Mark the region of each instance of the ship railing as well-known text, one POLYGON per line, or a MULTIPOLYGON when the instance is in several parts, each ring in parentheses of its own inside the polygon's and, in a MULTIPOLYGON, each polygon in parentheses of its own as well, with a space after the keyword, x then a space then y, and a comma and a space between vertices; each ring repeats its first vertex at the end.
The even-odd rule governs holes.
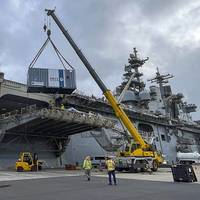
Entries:
POLYGON ((75 109, 75 110, 63 109, 55 107, 54 107, 50 109, 45 108, 41 109, 39 113, 40 117, 45 118, 47 118, 65 120, 81 124, 82 123, 83 123, 97 127, 113 128, 114 127, 116 123, 115 120, 109 119, 111 118, 104 117, 99 114, 82 112, 75 109))
MULTIPOLYGON (((104 96, 102 97, 97 97, 93 95, 89 96, 84 94, 82 94, 78 92, 74 93, 73 92, 73 96, 77 96, 88 100, 91 101, 96 101, 101 102, 108 103, 106 98, 104 96)), ((72 96, 71 94, 70 96, 72 96)))
POLYGON ((36 111, 37 109, 36 103, 35 105, 34 103, 33 105, 26 106, 19 109, 14 110, 9 112, 4 113, 0 115, 0 120, 3 120, 8 119, 13 117, 22 116, 24 114, 32 113, 36 111))

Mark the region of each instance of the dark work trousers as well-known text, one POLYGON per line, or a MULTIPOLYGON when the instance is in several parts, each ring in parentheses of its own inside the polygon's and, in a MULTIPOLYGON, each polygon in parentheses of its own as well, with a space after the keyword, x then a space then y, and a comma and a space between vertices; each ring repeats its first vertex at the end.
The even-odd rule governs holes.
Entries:
POLYGON ((85 169, 85 174, 88 180, 89 182, 90 180, 91 174, 91 170, 89 169, 85 169))
POLYGON ((112 177, 113 175, 113 180, 115 185, 116 185, 116 181, 115 170, 111 170, 113 171, 108 171, 109 181, 110 186, 112 183, 112 177))

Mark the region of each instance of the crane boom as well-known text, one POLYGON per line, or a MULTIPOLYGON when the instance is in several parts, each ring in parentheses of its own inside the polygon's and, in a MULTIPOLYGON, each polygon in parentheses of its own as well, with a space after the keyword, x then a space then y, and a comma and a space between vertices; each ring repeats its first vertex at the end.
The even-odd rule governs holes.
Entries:
POLYGON ((93 68, 84 55, 75 43, 65 28, 62 24, 57 17, 54 12, 56 10, 52 10, 46 9, 45 10, 47 13, 47 15, 52 17, 68 41, 87 69, 102 91, 105 96, 112 107, 115 113, 115 114, 122 122, 134 139, 135 141, 136 142, 140 144, 141 149, 147 149, 149 146, 150 145, 146 143, 126 114, 123 110, 120 105, 115 98, 112 93, 105 85, 93 68))

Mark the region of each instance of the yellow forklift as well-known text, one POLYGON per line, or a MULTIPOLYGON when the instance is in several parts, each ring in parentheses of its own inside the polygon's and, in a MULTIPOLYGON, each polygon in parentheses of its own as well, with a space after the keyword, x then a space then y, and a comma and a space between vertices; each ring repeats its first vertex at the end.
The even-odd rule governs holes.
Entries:
POLYGON ((43 161, 39 161, 38 158, 38 157, 37 153, 34 153, 32 157, 32 154, 29 152, 21 152, 19 155, 19 157, 17 161, 16 160, 15 168, 17 172, 30 171, 37 171, 42 169, 42 167, 43 161))

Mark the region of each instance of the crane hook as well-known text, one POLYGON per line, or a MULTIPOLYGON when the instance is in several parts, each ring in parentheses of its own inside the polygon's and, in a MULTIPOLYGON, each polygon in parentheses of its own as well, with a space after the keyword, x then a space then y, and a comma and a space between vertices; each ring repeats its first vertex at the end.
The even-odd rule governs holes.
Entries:
POLYGON ((47 25, 45 23, 43 27, 45 33, 47 29, 47 25))
POLYGON ((47 35, 49 38, 51 34, 51 30, 49 28, 47 31, 47 35))

